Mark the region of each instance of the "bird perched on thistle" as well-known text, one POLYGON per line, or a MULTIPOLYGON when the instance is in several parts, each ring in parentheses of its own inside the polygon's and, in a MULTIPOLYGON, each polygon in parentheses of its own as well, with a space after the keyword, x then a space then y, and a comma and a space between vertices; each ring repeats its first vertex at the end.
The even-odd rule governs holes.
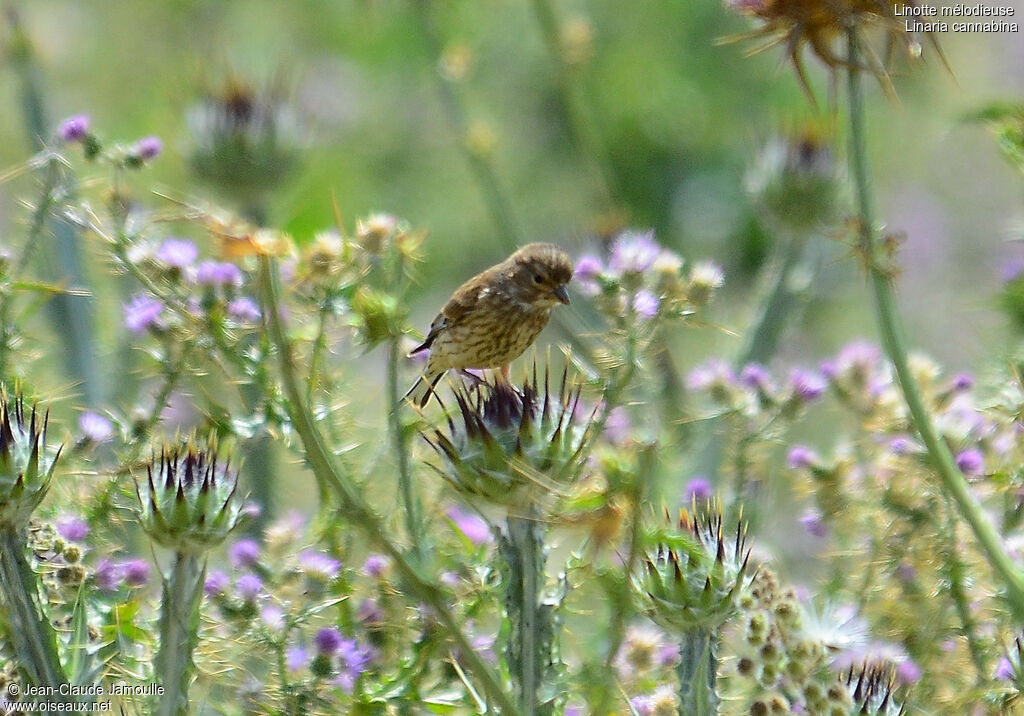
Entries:
POLYGON ((485 270, 462 284, 455 292, 432 323, 424 341, 410 352, 410 356, 430 348, 430 354, 424 371, 405 396, 421 407, 425 406, 442 374, 451 369, 500 369, 501 376, 507 381, 509 363, 524 352, 548 323, 551 310, 557 303, 570 304, 566 286, 574 275, 570 257, 556 245, 533 243, 519 249, 502 262, 485 270))

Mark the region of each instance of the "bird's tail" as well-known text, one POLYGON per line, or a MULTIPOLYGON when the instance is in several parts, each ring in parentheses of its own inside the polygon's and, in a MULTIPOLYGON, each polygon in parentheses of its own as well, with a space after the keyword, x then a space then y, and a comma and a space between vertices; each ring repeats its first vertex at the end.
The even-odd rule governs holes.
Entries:
POLYGON ((441 378, 443 373, 431 376, 424 372, 416 381, 406 394, 405 397, 416 405, 421 408, 425 407, 434 393, 434 388, 441 378))

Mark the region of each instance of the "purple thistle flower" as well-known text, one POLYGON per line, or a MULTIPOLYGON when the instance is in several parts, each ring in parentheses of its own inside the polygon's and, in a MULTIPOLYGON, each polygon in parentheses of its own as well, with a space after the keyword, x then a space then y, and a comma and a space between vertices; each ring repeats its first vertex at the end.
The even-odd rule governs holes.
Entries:
POLYGON ((226 262, 219 262, 211 260, 200 262, 196 269, 195 279, 198 284, 213 287, 233 286, 238 288, 243 282, 243 275, 240 269, 234 264, 226 262))
POLYGON ((968 449, 959 453, 956 457, 956 465, 967 477, 977 477, 983 474, 985 470, 983 453, 976 449, 968 449))
POLYGON ((357 680, 366 669, 370 660, 370 654, 368 650, 359 646, 355 640, 345 639, 340 644, 337 652, 339 673, 335 683, 346 692, 351 692, 357 680))
POLYGON ((335 627, 321 628, 316 634, 314 638, 314 643, 319 654, 330 656, 334 655, 341 647, 344 640, 342 635, 335 627))
POLYGON ((84 140, 88 134, 90 126, 90 120, 89 116, 83 114, 70 117, 62 122, 58 130, 58 135, 61 140, 66 143, 78 142, 84 140))
POLYGON ((630 705, 638 716, 652 716, 653 712, 653 706, 651 697, 646 695, 632 697, 630 700, 630 705))
POLYGON ((122 563, 121 568, 124 576, 124 580, 127 585, 133 587, 140 587, 145 585, 150 579, 151 566, 147 561, 139 559, 133 559, 122 563))
POLYGON ((828 531, 820 513, 815 510, 807 510, 798 520, 807 532, 813 537, 822 538, 827 537, 828 531))
POLYGON ((961 373, 953 377, 951 384, 952 391, 961 392, 969 390, 975 385, 974 377, 967 373, 961 373))
POLYGON ((193 242, 185 239, 170 238, 164 241, 155 255, 157 259, 172 268, 181 269, 191 266, 198 257, 198 250, 193 242))
POLYGON ((615 275, 620 275, 624 273, 642 273, 651 267, 657 259, 662 248, 653 240, 654 231, 642 232, 627 231, 622 233, 612 244, 608 267, 610 272, 615 275))
POLYGON ((227 306, 228 314, 237 321, 245 323, 255 323, 259 321, 261 317, 261 311, 255 302, 251 299, 247 297, 239 297, 230 301, 227 306))
POLYGON ((85 539, 90 532, 90 527, 82 518, 76 515, 64 515, 57 522, 57 531, 60 536, 67 540, 75 542, 79 542, 85 539))
POLYGON ((998 663, 994 675, 995 680, 1010 681, 1014 679, 1015 675, 1015 670, 1013 665, 1009 658, 1003 656, 998 663))
POLYGON ((279 632, 283 630, 285 625, 284 613, 280 608, 272 604, 263 607, 260 614, 261 619, 268 628, 275 632, 279 632))
POLYGON ((604 431, 604 435, 612 445, 617 446, 623 445, 629 440, 631 428, 631 422, 627 411, 624 406, 617 406, 610 411, 605 422, 604 431))
POLYGON ((457 530, 463 534, 473 545, 478 546, 489 543, 492 539, 492 535, 489 524, 478 515, 453 507, 446 514, 457 530))
POLYGON ((227 590, 230 584, 230 577, 224 572, 219 570, 215 570, 207 574, 204 586, 204 591, 207 596, 212 597, 222 596, 227 590))
POLYGON ((155 158, 162 152, 163 146, 162 142, 158 137, 152 136, 148 136, 137 141, 132 150, 132 155, 142 162, 150 161, 155 158))
POLYGON ((787 457, 787 464, 790 469, 807 469, 816 465, 820 460, 819 456, 809 447, 802 445, 794 445, 790 450, 787 457))
POLYGON ((390 560, 384 555, 373 554, 368 556, 364 563, 362 570, 365 575, 376 578, 380 578, 385 575, 390 566, 390 560))
POLYGON ((261 550, 259 544, 253 539, 245 538, 234 543, 229 549, 229 558, 232 564, 236 569, 253 567, 259 562, 261 550))
POLYGON ((254 602, 262 589, 262 581, 258 576, 251 574, 245 574, 238 578, 235 587, 238 595, 244 602, 254 602))
POLYGON ((338 560, 332 558, 327 555, 317 552, 308 550, 300 553, 297 560, 299 568, 308 576, 325 581, 330 581, 337 577, 340 572, 341 564, 338 560))
POLYGON ((764 392, 769 392, 770 385, 770 377, 768 371, 763 365, 756 363, 749 363, 742 368, 739 377, 740 383, 746 387, 764 392))
POLYGON ((603 266, 601 261, 598 257, 591 255, 583 255, 578 261, 575 268, 573 277, 577 284, 584 293, 592 296, 597 295, 600 291, 600 287, 596 279, 603 273, 603 266))
POLYGON ((904 456, 909 454, 915 450, 915 444, 908 436, 896 436, 889 441, 888 449, 895 455, 904 456))
POLYGON ((660 302, 659 298, 652 292, 646 289, 639 289, 635 295, 632 302, 632 308, 641 318, 646 319, 652 318, 657 314, 660 302))
POLYGON ((78 421, 79 429, 83 436, 93 443, 101 443, 111 439, 114 434, 114 429, 110 420, 103 416, 91 411, 86 411, 81 414, 78 421))
POLYGON ((139 293, 127 304, 123 306, 124 314, 124 325, 134 333, 140 334, 156 324, 164 309, 164 303, 143 293, 139 293))
POLYGON ((726 362, 717 358, 713 358, 691 370, 686 379, 686 387, 693 391, 702 391, 717 388, 729 387, 736 383, 736 377, 732 370, 726 362))
POLYGON ((811 402, 821 397, 825 392, 827 388, 827 383, 821 375, 799 369, 794 369, 790 375, 790 384, 794 397, 804 402, 811 402))
POLYGON ((121 570, 108 559, 104 558, 97 563, 95 568, 94 575, 96 583, 101 591, 110 592, 116 591, 120 583, 121 577, 121 570))
POLYGON ((357 619, 362 623, 368 625, 378 625, 384 622, 385 614, 377 602, 372 599, 364 599, 361 603, 357 611, 357 619))
POLYGON ((904 685, 910 685, 919 681, 923 674, 921 667, 912 659, 908 658, 897 665, 896 670, 896 677, 899 682, 904 685))
POLYGON ((711 483, 705 478, 701 476, 697 476, 690 480, 684 489, 684 497, 686 502, 691 502, 695 499, 699 502, 709 500, 713 494, 713 489, 711 483))
POLYGON ((308 665, 310 659, 307 650, 301 646, 295 646, 288 649, 285 656, 286 666, 287 670, 292 673, 300 671, 308 665))

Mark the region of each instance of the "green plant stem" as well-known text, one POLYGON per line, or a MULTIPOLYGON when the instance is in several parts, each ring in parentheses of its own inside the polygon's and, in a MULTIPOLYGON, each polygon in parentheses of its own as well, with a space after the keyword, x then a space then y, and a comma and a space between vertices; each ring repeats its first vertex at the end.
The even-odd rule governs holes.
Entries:
POLYGON ((551 634, 550 613, 542 608, 541 599, 545 560, 543 534, 536 510, 525 516, 509 516, 507 520, 507 537, 503 536, 502 549, 510 574, 506 595, 506 613, 511 625, 509 648, 509 668, 518 683, 521 712, 525 716, 535 716, 540 708, 540 694, 545 668, 551 657, 551 634))
POLYGON ((968 575, 965 563, 959 556, 957 546, 958 539, 956 522, 952 513, 952 506, 948 505, 947 510, 948 517, 945 531, 947 538, 946 552, 944 563, 946 574, 949 581, 950 591, 958 617, 961 623, 962 632, 967 641, 972 662, 975 668, 979 685, 987 680, 990 674, 987 657, 985 650, 978 637, 976 620, 971 611, 970 600, 967 590, 968 575))
POLYGON ((874 213, 866 151, 866 120, 861 75, 859 42, 856 29, 848 27, 847 90, 849 105, 850 163, 855 186, 861 246, 868 267, 869 283, 873 294, 876 317, 885 350, 892 363, 914 426, 926 447, 943 489, 954 502, 961 517, 967 522, 988 562, 1002 580, 1008 602, 1016 619, 1024 621, 1024 579, 1004 549, 998 534, 973 496, 949 449, 939 435, 925 406, 921 393, 908 364, 903 325, 898 312, 889 274, 879 262, 874 213))
POLYGON ((680 647, 680 660, 676 670, 679 680, 679 713, 689 716, 714 716, 718 713, 719 698, 716 692, 718 639, 717 633, 710 629, 698 629, 684 635, 680 647))
POLYGON ((515 217, 515 213, 488 158, 469 145, 467 139, 469 124, 466 112, 450 80, 438 72, 443 52, 431 14, 432 0, 413 0, 419 26, 437 82, 442 108, 450 128, 456 135, 458 144, 480 189, 485 203, 506 249, 510 252, 523 243, 524 234, 515 217))
POLYGON ((260 256, 260 271, 264 318, 270 338, 277 351, 282 387, 286 398, 289 416, 303 446, 308 463, 323 493, 333 493, 351 522, 364 533, 371 544, 391 558, 396 570, 412 593, 432 608, 439 623, 458 649, 470 672, 480 681, 489 697, 506 716, 517 715, 519 710, 503 689, 499 676, 485 663, 456 623, 445 595, 437 586, 426 581, 411 564, 404 551, 388 538, 382 521, 364 501, 353 481, 338 470, 302 395, 296 373, 292 348, 286 337, 280 316, 279 277, 276 263, 268 256, 260 256))
POLYGON ((178 552, 175 556, 171 574, 164 584, 159 629, 160 637, 159 650, 154 661, 156 682, 165 689, 156 710, 157 716, 185 716, 188 712, 188 690, 193 677, 194 667, 192 655, 198 640, 199 614, 205 564, 198 555, 178 552))
POLYGON ((393 336, 388 343, 387 387, 388 391, 387 404, 390 408, 388 414, 388 421, 393 449, 398 465, 398 484, 403 503, 405 522, 408 535, 417 557, 423 559, 422 533, 422 523, 419 503, 412 486, 412 477, 409 456, 409 447, 401 417, 401 412, 404 402, 401 397, 399 383, 399 366, 402 354, 400 340, 400 336, 393 336))
POLYGON ((618 187, 611 162, 602 147, 594 119, 596 114, 588 108, 583 94, 573 83, 563 50, 558 20, 550 0, 533 0, 533 7, 545 44, 555 66, 558 84, 569 128, 578 150, 592 167, 592 172, 597 179, 602 200, 610 208, 614 205, 618 187))
POLYGON ((0 590, 8 612, 11 633, 6 635, 14 650, 22 672, 31 685, 52 688, 55 699, 61 700, 58 690, 61 685, 67 683, 57 654, 56 635, 45 613, 40 596, 38 580, 25 555, 26 547, 25 533, 11 525, 0 526, 0 590))

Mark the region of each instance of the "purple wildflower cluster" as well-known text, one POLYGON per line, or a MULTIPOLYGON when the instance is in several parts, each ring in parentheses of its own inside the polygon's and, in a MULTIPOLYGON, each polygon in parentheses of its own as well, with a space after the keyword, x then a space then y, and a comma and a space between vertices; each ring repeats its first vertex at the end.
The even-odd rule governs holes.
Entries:
POLYGON ((708 302, 713 291, 723 284, 722 270, 710 262, 695 263, 687 276, 683 272, 683 261, 675 252, 661 246, 655 241, 653 232, 625 231, 612 242, 606 262, 594 254, 587 254, 579 258, 575 267, 574 282, 584 293, 595 298, 597 306, 611 317, 620 318, 631 316, 648 321, 659 315, 683 315, 694 307, 703 306, 708 302))

